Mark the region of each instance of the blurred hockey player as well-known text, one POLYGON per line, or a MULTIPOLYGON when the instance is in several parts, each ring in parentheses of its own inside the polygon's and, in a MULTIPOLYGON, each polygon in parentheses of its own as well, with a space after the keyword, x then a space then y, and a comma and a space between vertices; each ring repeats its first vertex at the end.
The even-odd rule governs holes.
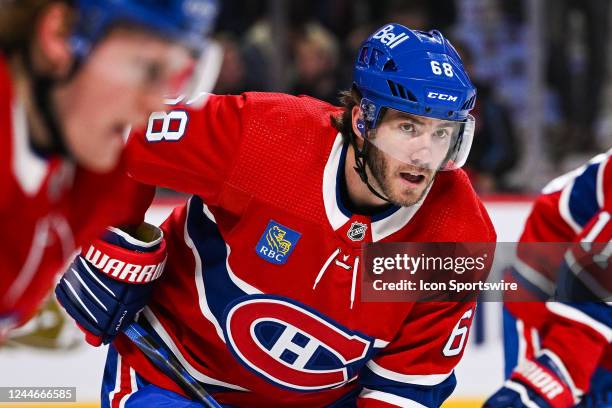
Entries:
MULTIPOLYGON (((163 226, 169 261, 149 303, 137 320, 174 353, 188 371, 227 407, 373 407, 440 406, 456 386, 454 370, 462 355, 475 307, 474 302, 371 303, 361 302, 362 244, 372 242, 495 242, 495 232, 486 212, 461 168, 470 149, 475 124, 469 112, 477 95, 454 48, 439 31, 417 32, 396 24, 388 24, 371 35, 361 46, 355 63, 352 90, 345 93, 341 109, 309 97, 270 93, 248 93, 238 96, 209 96, 206 106, 179 105, 151 116, 147 129, 131 135, 127 150, 129 172, 136 180, 194 194, 185 205, 175 209, 163 226)), ((121 334, 110 347, 102 388, 102 407, 199 406, 185 397, 183 391, 151 363, 121 334)), ((75 274, 107 277, 115 271, 108 267, 104 249, 93 246, 78 258, 55 290, 63 306, 92 337, 110 342, 116 332, 96 323, 117 306, 113 298, 105 302, 106 290, 90 278, 83 285, 75 274)))
MULTIPOLYGON (((205 34, 209 29, 215 16, 216 4, 209 0, 74 0, 1 0, 0 5, 0 134, 0 221, 4 234, 0 251, 0 335, 28 320, 56 282, 56 278, 73 256, 76 248, 102 233, 108 224, 120 225, 133 217, 142 219, 142 208, 148 207, 149 195, 140 193, 136 185, 127 178, 122 155, 125 134, 129 125, 142 126, 152 111, 163 108, 164 98, 186 91, 206 43, 205 34), (116 206, 119 197, 131 205, 116 206), (133 202, 137 197, 142 203, 133 202)), ((162 262, 165 251, 160 245, 159 231, 144 226, 133 233, 148 241, 149 261, 162 262)))
POLYGON ((504 313, 505 355, 507 381, 484 405, 488 407, 612 407, 612 305, 612 267, 609 263, 612 226, 610 214, 612 210, 612 165, 610 159, 611 151, 597 156, 583 166, 550 182, 535 203, 520 240, 517 259, 512 269, 512 276, 525 290, 520 302, 506 302, 504 313), (539 245, 533 243, 559 243, 539 245))

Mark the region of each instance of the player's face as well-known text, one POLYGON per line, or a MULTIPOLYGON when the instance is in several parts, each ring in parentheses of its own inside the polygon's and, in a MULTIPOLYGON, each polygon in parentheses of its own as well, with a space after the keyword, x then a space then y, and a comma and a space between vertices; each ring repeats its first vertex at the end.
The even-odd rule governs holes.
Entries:
POLYGON ((164 97, 170 96, 181 81, 188 78, 194 62, 186 49, 162 40, 147 33, 133 30, 115 29, 99 43, 71 81, 58 87, 54 94, 56 110, 69 149, 78 163, 89 169, 102 172, 110 170, 116 165, 124 144, 123 137, 129 126, 139 127, 144 125, 152 111, 163 110, 164 97))
POLYGON ((452 140, 462 129, 465 123, 430 118, 407 113, 388 108, 385 112, 382 120, 375 129, 369 132, 369 140, 381 150, 398 160, 411 166, 426 170, 436 170, 440 168, 448 155, 452 140))
POLYGON ((369 139, 371 144, 367 162, 376 183, 381 192, 393 203, 400 206, 409 206, 415 204, 424 194, 447 156, 453 134, 455 130, 453 123, 409 114, 389 109, 374 132, 370 132, 369 139))
POLYGON ((408 165, 391 157, 372 144, 368 151, 367 162, 370 172, 373 178, 371 182, 374 188, 381 192, 393 204, 399 206, 410 206, 419 201, 435 177, 436 171, 423 169, 408 165))

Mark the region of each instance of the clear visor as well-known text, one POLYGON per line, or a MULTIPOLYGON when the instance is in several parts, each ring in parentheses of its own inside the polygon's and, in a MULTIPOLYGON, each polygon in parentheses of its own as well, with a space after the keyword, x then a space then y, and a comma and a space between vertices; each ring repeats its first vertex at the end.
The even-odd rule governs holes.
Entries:
POLYGON ((203 93, 207 93, 211 92, 215 84, 222 65, 223 57, 223 52, 221 47, 218 43, 210 41, 203 49, 197 60, 192 60, 188 63, 184 61, 180 64, 175 64, 172 74, 166 83, 165 97, 169 99, 192 99, 203 93))
POLYGON ((406 164, 426 170, 452 170, 462 167, 466 162, 472 142, 475 126, 474 118, 470 115, 466 121, 449 121, 415 115, 393 109, 388 107, 375 129, 369 130, 366 134, 369 142, 388 155, 406 164))

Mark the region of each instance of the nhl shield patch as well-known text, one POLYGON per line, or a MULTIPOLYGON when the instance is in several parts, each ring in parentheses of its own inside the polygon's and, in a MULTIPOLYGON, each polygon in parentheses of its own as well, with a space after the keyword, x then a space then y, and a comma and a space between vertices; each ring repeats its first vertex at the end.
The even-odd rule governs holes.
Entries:
POLYGON ((257 254, 263 259, 274 264, 285 264, 287 260, 301 236, 301 234, 272 220, 270 220, 256 247, 257 254))
POLYGON ((347 232, 347 234, 348 238, 355 242, 363 240, 365 237, 366 231, 368 227, 366 224, 359 222, 353 222, 347 232))

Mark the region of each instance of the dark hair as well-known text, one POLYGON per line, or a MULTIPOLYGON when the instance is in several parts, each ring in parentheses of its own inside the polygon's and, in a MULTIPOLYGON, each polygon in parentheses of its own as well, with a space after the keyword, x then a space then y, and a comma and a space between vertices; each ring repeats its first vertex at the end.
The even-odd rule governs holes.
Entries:
MULTIPOLYGON (((71 5, 70 0, 0 0, 0 50, 8 55, 13 53, 27 50, 35 35, 36 31, 37 21, 41 13, 50 5, 56 3, 71 5)), ((66 22, 68 25, 72 24, 71 18, 66 22)))
POLYGON ((334 127, 342 134, 343 140, 346 143, 350 142, 354 135, 352 125, 352 111, 354 107, 359 105, 361 101, 361 95, 358 89, 354 86, 349 90, 340 91, 339 98, 341 105, 344 109, 341 115, 331 116, 331 120, 334 127))

